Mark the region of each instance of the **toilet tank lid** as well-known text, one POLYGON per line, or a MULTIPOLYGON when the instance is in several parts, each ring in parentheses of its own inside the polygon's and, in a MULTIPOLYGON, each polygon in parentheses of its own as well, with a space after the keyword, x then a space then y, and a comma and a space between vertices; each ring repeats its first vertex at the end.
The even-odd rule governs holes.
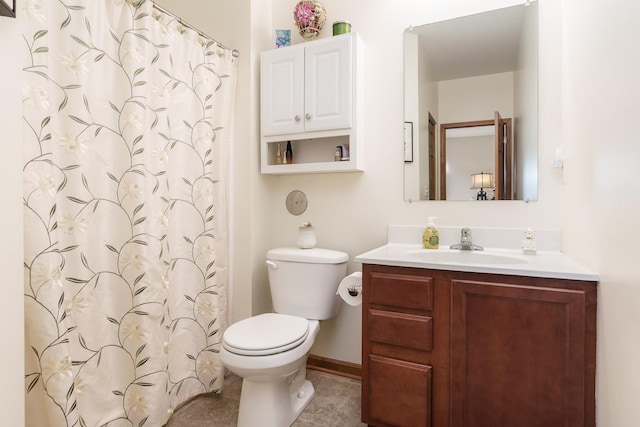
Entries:
POLYGON ((338 264, 348 261, 348 254, 339 251, 319 248, 303 249, 295 247, 286 247, 284 248, 280 248, 272 249, 267 252, 267 258, 273 260, 310 263, 327 264, 338 264))

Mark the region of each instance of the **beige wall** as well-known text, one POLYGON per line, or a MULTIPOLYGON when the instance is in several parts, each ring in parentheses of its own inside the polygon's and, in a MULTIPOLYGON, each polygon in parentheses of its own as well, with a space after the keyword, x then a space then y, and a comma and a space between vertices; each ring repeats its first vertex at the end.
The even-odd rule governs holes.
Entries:
MULTIPOLYGON (((417 34, 408 33, 404 36, 403 43, 404 52, 410 53, 405 58, 403 79, 404 77, 404 107, 405 109, 404 120, 413 124, 410 134, 413 140, 419 141, 422 136, 420 122, 421 113, 420 108, 420 91, 421 83, 418 78, 426 74, 420 70, 419 64, 418 45, 419 47, 417 34)), ((420 171, 429 165, 427 160, 426 165, 422 163, 419 150, 419 144, 415 143, 409 150, 413 152, 413 161, 405 164, 404 173, 405 181, 404 192, 404 196, 406 200, 420 200, 421 196, 425 191, 420 185, 420 171)))
MULTIPOLYGON (((518 176, 516 180, 516 194, 518 199, 525 200, 537 200, 537 191, 538 163, 535 159, 537 151, 537 146, 538 88, 536 84, 530 84, 536 80, 534 76, 538 74, 538 37, 537 14, 526 14, 525 26, 520 43, 519 69, 514 76, 514 139, 516 143, 514 152, 516 165, 515 166, 518 176)), ((548 19, 544 31, 551 26, 548 19)))
POLYGON ((562 141, 567 149, 566 183, 563 188, 565 207, 563 215, 563 230, 566 252, 591 266, 601 277, 598 308, 597 397, 599 426, 631 427, 640 425, 640 301, 640 274, 637 266, 640 252, 640 194, 635 187, 640 161, 640 56, 638 52, 640 4, 623 0, 602 1, 563 0, 562 21, 563 32, 562 47, 562 141))
POLYGON ((2 424, 9 426, 20 426, 24 424, 24 400, 22 392, 24 388, 24 330, 22 250, 23 246, 22 219, 22 162, 21 75, 22 63, 21 59, 23 39, 20 32, 19 21, 0 16, 0 57, 5 59, 0 74, 0 91, 2 98, 0 105, 1 154, 0 159, 0 196, 2 200, 2 211, 0 215, 0 269, 2 273, 0 301, 0 341, 2 348, 0 355, 0 375, 2 385, 0 389, 0 412, 2 416, 2 424))
POLYGON ((439 85, 438 124, 482 120, 493 120, 495 111, 500 112, 501 116, 512 118, 514 114, 514 73, 510 72, 500 73, 452 80, 440 81, 439 85))

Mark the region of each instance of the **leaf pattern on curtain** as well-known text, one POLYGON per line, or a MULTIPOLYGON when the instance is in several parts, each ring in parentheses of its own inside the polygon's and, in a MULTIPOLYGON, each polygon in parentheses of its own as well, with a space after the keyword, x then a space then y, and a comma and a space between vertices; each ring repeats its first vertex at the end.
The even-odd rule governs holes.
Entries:
POLYGON ((26 403, 26 426, 163 426, 176 406, 197 394, 221 390, 224 369, 219 358, 220 339, 226 326, 228 265, 226 196, 227 164, 237 65, 231 51, 199 36, 143 0, 80 0, 65 3, 41 0, 25 0, 23 17, 26 58, 24 73, 24 159, 26 403))

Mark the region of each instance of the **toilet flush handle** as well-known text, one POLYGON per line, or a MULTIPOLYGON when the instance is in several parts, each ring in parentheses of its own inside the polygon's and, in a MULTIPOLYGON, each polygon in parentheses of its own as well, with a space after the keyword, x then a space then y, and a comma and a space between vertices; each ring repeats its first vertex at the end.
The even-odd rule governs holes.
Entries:
POLYGON ((279 268, 277 267, 279 267, 277 263, 271 260, 266 260, 266 264, 270 267, 274 269, 274 270, 279 268))

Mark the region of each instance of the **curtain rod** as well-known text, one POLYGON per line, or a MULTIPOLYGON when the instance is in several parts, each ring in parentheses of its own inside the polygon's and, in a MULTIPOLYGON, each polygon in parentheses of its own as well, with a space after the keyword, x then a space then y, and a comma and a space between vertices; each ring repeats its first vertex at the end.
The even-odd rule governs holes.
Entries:
MULTIPOLYGON (((231 49, 219 42, 202 31, 198 29, 192 25, 184 21, 179 17, 178 18, 175 14, 153 2, 153 7, 158 10, 170 16, 178 21, 182 25, 189 28, 205 38, 215 41, 219 46, 225 49, 231 49)), ((236 49, 232 49, 232 53, 233 57, 239 57, 239 51, 236 49)))

